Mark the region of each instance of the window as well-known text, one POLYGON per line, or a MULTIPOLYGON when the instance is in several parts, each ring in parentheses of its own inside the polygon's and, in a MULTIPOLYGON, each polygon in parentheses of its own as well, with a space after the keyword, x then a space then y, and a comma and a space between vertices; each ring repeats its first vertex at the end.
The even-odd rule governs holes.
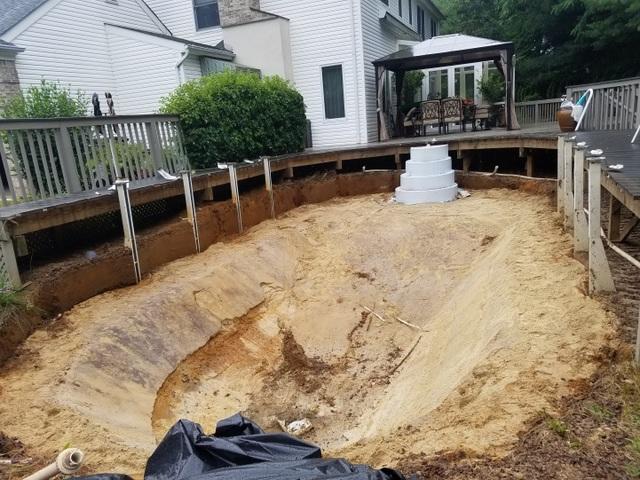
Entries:
POLYGON ((431 36, 433 37, 438 35, 438 24, 436 20, 432 19, 431 20, 431 36))
POLYGON ((443 70, 431 71, 429 73, 429 92, 428 97, 431 101, 431 99, 440 99, 449 97, 448 80, 448 69, 443 70))
POLYGON ((461 98, 473 100, 475 96, 475 70, 473 66, 467 66, 465 67, 461 67, 455 68, 455 95, 461 98))
POLYGON ((425 13, 423 9, 419 6, 417 6, 417 26, 418 32, 423 40, 426 38, 425 23, 425 13))
POLYGON ((398 0, 398 9, 399 17, 403 18, 403 0, 398 0))
POLYGON ((322 67, 322 74, 324 98, 325 118, 330 119, 345 117, 344 93, 343 81, 342 65, 322 67))
POLYGON ((194 12, 197 30, 211 27, 220 26, 220 21, 219 8, 217 0, 193 0, 194 4, 194 12))
POLYGON ((412 26, 413 24, 413 0, 408 0, 409 19, 409 22, 412 26))

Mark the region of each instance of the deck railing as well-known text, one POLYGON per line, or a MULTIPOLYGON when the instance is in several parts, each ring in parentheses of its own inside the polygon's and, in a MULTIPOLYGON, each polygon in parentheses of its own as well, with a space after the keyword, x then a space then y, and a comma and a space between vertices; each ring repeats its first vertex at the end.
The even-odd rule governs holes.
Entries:
POLYGON ((556 122, 556 114, 560 107, 561 99, 549 99, 533 101, 520 102, 516 103, 516 112, 519 123, 523 126, 529 126, 556 122))
POLYGON ((36 200, 104 189, 112 185, 119 178, 129 179, 133 184, 153 181, 162 169, 171 175, 184 169, 188 164, 181 137, 178 117, 157 115, 142 116, 96 117, 32 120, 0 120, 0 204, 4 206, 36 200))
POLYGON ((626 130, 635 129, 640 123, 640 77, 607 82, 573 86, 567 87, 567 95, 574 103, 589 89, 593 89, 594 95, 590 106, 586 113, 583 125, 583 130, 626 130))

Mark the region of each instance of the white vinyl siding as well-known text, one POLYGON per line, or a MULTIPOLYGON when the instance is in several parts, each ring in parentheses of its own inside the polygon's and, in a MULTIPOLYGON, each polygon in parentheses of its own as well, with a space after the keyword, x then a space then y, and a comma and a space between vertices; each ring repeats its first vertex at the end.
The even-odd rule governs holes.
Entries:
POLYGON ((202 70, 201 66, 200 57, 193 56, 189 56, 183 64, 183 78, 185 82, 199 78, 202 76, 202 70))
MULTIPOLYGON (((398 0, 390 0, 388 8, 379 0, 361 0, 364 62, 364 76, 366 100, 366 129, 368 141, 376 141, 378 137, 377 126, 377 107, 376 76, 373 61, 395 52, 399 50, 398 39, 387 31, 382 28, 379 19, 379 8, 386 8, 392 15, 399 16, 398 5, 398 0)), ((425 11, 425 20, 429 23, 429 14, 424 4, 418 0, 412 0, 412 9, 419 7, 425 11)), ((405 0, 403 11, 403 22, 409 26, 408 0, 405 0)), ((413 10, 413 23, 411 28, 417 32, 417 25, 416 10, 413 10)))
MULTIPOLYGON (((26 50, 17 56, 16 63, 22 89, 37 84, 44 78, 48 81, 58 81, 76 91, 83 91, 89 99, 94 92, 98 92, 104 105, 104 92, 112 92, 118 109, 117 92, 113 74, 104 22, 108 22, 151 31, 159 32, 159 28, 135 0, 119 0, 117 6, 101 0, 62 0, 23 32, 10 40, 26 50)), ((119 53, 126 56, 128 51, 124 50, 119 53)))
POLYGON ((158 112, 161 99, 171 93, 179 84, 179 78, 176 66, 180 59, 183 45, 177 42, 116 28, 110 27, 108 33, 112 62, 113 73, 116 80, 116 93, 114 99, 116 110, 119 114, 145 114, 158 112), (127 52, 126 56, 121 54, 127 52))
POLYGON ((222 27, 213 27, 197 30, 194 9, 193 0, 146 0, 146 2, 168 28, 174 36, 214 46, 223 40, 222 27))
POLYGON ((307 110, 307 116, 311 122, 314 146, 320 147, 358 143, 366 140, 363 129, 364 125, 363 69, 362 42, 359 15, 358 0, 326 0, 322 2, 313 2, 285 0, 261 0, 261 9, 290 19, 290 37, 294 84, 303 97, 307 110), (322 67, 341 64, 343 69, 345 110, 345 118, 325 119, 324 112, 322 67))

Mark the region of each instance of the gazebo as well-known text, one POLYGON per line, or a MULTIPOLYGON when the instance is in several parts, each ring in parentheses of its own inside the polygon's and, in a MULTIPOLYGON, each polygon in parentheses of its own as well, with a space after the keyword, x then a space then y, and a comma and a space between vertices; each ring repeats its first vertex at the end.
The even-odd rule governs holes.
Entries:
POLYGON ((377 109, 378 113, 378 140, 386 140, 390 138, 384 110, 385 80, 387 70, 396 73, 397 115, 397 124, 401 125, 402 121, 400 109, 400 101, 405 72, 413 70, 420 70, 486 61, 493 61, 505 80, 506 90, 506 124, 508 130, 519 129, 515 111, 514 64, 514 46, 512 42, 504 42, 461 34, 446 35, 436 36, 410 47, 404 48, 392 54, 374 61, 376 72, 377 109))

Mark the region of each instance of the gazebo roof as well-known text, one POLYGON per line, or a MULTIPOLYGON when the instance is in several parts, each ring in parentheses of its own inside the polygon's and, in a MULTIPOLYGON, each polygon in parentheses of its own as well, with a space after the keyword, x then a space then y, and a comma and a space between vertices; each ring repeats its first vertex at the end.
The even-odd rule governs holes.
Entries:
POLYGON ((440 67, 482 61, 499 59, 503 51, 513 53, 513 42, 504 42, 461 34, 451 34, 437 36, 374 61, 374 65, 384 67, 389 70, 402 71, 440 67))

